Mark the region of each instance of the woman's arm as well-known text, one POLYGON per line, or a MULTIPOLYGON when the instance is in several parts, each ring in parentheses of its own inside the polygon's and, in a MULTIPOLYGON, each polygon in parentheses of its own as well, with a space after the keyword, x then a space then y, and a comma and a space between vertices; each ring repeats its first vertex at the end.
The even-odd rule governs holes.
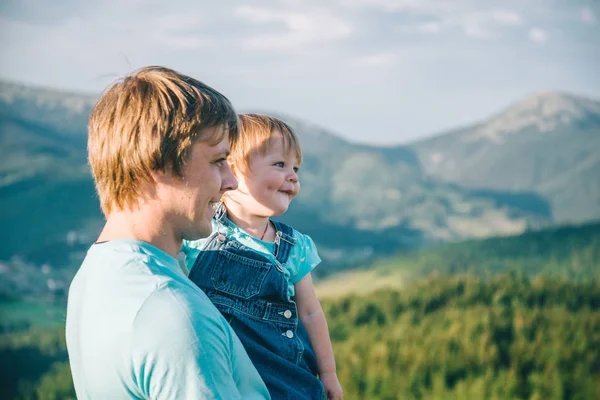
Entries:
POLYGON ((339 383, 336 372, 336 366, 334 357, 326 319, 319 301, 314 290, 311 274, 309 273, 295 285, 295 300, 297 304, 299 317, 307 331, 310 340, 316 355, 317 365, 319 376, 326 389, 328 399, 343 399, 342 389, 339 383))

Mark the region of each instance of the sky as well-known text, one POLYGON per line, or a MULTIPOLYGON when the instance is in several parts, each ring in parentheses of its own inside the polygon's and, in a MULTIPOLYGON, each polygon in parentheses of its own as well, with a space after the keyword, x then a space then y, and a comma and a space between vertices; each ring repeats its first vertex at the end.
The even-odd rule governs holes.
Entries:
POLYGON ((600 0, 509 0, 495 1, 451 0, 307 0, 221 1, 175 0, 167 1, 115 0, 88 2, 77 0, 3 0, 0 6, 0 79, 66 90, 98 94, 114 80, 145 65, 164 65, 197 78, 224 93, 240 111, 280 112, 322 126, 351 141, 375 144, 404 144, 484 119, 533 93, 555 89, 600 100, 600 0))

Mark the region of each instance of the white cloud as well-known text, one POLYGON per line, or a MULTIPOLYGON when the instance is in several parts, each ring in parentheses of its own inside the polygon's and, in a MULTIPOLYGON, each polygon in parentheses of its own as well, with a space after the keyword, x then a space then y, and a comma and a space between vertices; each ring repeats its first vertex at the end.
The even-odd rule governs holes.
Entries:
POLYGON ((345 6, 378 8, 387 11, 396 11, 420 9, 428 6, 430 2, 425 0, 339 0, 340 4, 345 6))
POLYGON ((176 35, 161 36, 157 36, 156 39, 158 41, 166 47, 175 50, 195 50, 211 46, 213 42, 210 38, 197 35, 186 35, 174 34, 176 35))
POLYGON ((443 29, 445 27, 442 21, 438 21, 436 22, 427 22, 418 24, 406 25, 402 25, 397 28, 397 32, 406 33, 416 33, 421 34, 436 35, 440 33, 443 29))
POLYGON ((529 36, 530 40, 531 40, 538 43, 542 43, 547 41, 547 36, 546 32, 542 29, 538 28, 531 28, 529 31, 529 36))
POLYGON ((359 59, 359 64, 364 66, 373 67, 377 67, 389 65, 394 64, 396 61, 397 57, 394 53, 390 52, 381 52, 383 53, 378 53, 366 56, 359 59))
POLYGON ((504 29, 522 24, 522 18, 518 13, 508 10, 499 10, 477 11, 467 12, 463 11, 437 15, 433 13, 429 14, 430 17, 438 19, 436 21, 404 26, 398 29, 401 32, 429 34, 438 34, 443 31, 452 30, 452 29, 461 31, 467 36, 479 39, 490 39, 499 37, 504 29))
POLYGON ((492 37, 491 28, 491 22, 490 24, 491 17, 489 13, 477 12, 473 12, 462 16, 453 21, 449 22, 453 25, 458 25, 465 35, 480 39, 488 39, 492 37))
POLYGON ((157 16, 152 19, 152 29, 149 30, 153 39, 168 48, 175 50, 194 50, 211 45, 211 40, 209 36, 199 31, 199 29, 202 25, 204 18, 196 12, 188 12, 186 13, 171 13, 157 16))
POLYGON ((508 25, 520 25, 522 22, 521 18, 519 14, 513 11, 507 10, 494 10, 491 15, 492 19, 497 22, 501 24, 508 25))
POLYGON ((336 3, 344 9, 352 10, 353 9, 368 9, 383 12, 387 14, 394 13, 409 15, 429 16, 438 19, 447 18, 448 16, 468 10, 469 8, 465 8, 461 1, 451 0, 381 0, 336 0, 336 3))
POLYGON ((595 24, 596 20, 595 14, 593 12, 589 7, 583 7, 580 11, 580 21, 584 23, 584 24, 588 24, 590 25, 595 24))
POLYGON ((100 2, 23 0, 7 2, 15 7, 0 7, 0 35, 6 39, 0 49, 0 77, 52 86, 99 91, 112 79, 143 65, 163 64, 199 78, 221 90, 241 109, 258 109, 288 112, 326 126, 361 141, 396 142, 418 133, 429 133, 469 121, 529 90, 558 87, 599 97, 600 89, 590 51, 596 48, 600 30, 600 11, 589 0, 578 5, 554 1, 551 8, 542 0, 534 0, 534 4, 508 0, 479 1, 459 0, 265 0, 258 2, 173 0, 166 2, 135 0, 104 0, 100 2), (323 99, 342 99, 326 107, 314 99, 315 87, 323 99), (364 97, 369 97, 368 113, 352 113, 354 107, 364 107, 364 97), (539 65, 553 65, 551 70, 539 74, 539 65), (511 58, 510 70, 497 60, 511 58), (239 51, 241 47, 262 50, 258 51, 239 51), (440 111, 432 119, 431 108, 440 111), (398 118, 398 109, 408 110, 398 118), (533 46, 545 51, 530 51, 533 46), (548 46, 558 39, 560 45, 548 46))
POLYGON ((290 49, 312 43, 341 39, 349 36, 353 32, 351 25, 342 19, 324 10, 308 12, 283 11, 265 8, 246 6, 239 6, 235 11, 237 16, 257 25, 274 24, 284 24, 284 31, 275 32, 266 34, 258 34, 244 40, 244 46, 249 49, 290 49))
POLYGON ((490 38, 490 35, 478 25, 469 23, 466 23, 463 27, 463 31, 466 35, 474 38, 485 39, 490 38))
POLYGON ((514 11, 508 10, 494 10, 490 11, 479 11, 467 13, 458 18, 454 23, 460 26, 465 34, 469 36, 481 39, 488 39, 497 36, 499 26, 513 26, 520 25, 522 22, 520 15, 514 11))
POLYGON ((479 6, 474 1, 462 0, 443 1, 435 0, 338 0, 338 4, 349 7, 364 8, 373 8, 388 12, 400 13, 406 16, 428 17, 436 22, 414 23, 406 23, 397 30, 401 32, 429 34, 436 34, 450 29, 461 30, 465 36, 481 39, 490 39, 500 36, 500 29, 522 25, 524 19, 517 11, 507 8, 492 8, 479 6))
POLYGON ((430 22, 426 23, 423 23, 417 26, 417 31, 424 33, 436 34, 440 32, 441 30, 441 24, 436 22, 430 22))

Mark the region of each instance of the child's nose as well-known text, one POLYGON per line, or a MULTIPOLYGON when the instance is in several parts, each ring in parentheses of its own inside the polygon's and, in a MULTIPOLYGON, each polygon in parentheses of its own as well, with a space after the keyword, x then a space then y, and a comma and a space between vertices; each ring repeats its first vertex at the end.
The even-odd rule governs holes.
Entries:
POLYGON ((296 172, 295 171, 291 171, 293 172, 289 175, 288 180, 292 182, 297 182, 298 180, 298 176, 296 172))

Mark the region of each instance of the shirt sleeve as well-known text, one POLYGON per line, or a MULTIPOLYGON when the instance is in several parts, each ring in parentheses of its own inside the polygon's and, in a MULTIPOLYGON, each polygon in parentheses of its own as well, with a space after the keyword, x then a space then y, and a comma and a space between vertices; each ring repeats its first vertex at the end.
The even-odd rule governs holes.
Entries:
POLYGON ((296 244, 293 248, 292 252, 290 255, 292 264, 294 265, 294 270, 291 275, 290 278, 291 283, 296 284, 317 266, 321 261, 316 246, 311 238, 307 235, 294 231, 294 236, 296 240, 296 244))
POLYGON ((226 323, 215 310, 186 302, 186 296, 167 287, 158 290, 146 301, 136 317, 133 341, 133 374, 143 397, 155 399, 242 399, 233 377, 232 354, 233 349, 231 335, 224 325, 226 323))

